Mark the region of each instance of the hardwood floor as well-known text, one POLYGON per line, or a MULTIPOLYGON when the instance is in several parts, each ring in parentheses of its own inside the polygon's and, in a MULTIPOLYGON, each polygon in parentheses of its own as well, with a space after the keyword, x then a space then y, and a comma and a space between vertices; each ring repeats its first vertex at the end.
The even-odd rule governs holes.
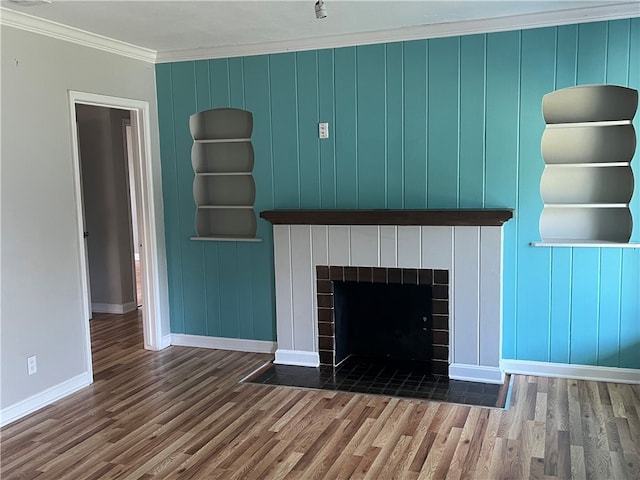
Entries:
POLYGON ((424 479, 449 478, 490 479, 549 478, 640 479, 640 386, 521 376, 516 376, 510 411, 344 393, 241 384, 237 381, 271 359, 269 355, 174 347, 158 352, 143 351, 141 323, 135 312, 126 316, 96 315, 92 325, 95 384, 4 428, 1 433, 1 479, 239 479, 310 479, 321 478, 424 479))

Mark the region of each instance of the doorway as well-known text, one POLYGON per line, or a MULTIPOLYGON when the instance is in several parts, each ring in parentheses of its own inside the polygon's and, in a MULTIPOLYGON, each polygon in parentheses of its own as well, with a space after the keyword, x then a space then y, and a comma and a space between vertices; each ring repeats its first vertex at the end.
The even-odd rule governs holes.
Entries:
POLYGON ((133 162, 134 150, 131 136, 128 146, 126 135, 132 112, 128 110, 81 104, 75 107, 82 188, 85 248, 87 252, 90 306, 92 314, 124 314, 134 311, 138 305, 134 251, 137 215, 133 211, 136 194, 134 187, 133 162))
MULTIPOLYGON (((150 145, 149 106, 148 102, 80 92, 70 91, 69 96, 71 117, 76 118, 76 107, 80 105, 100 107, 128 112, 130 128, 130 147, 132 154, 132 170, 131 175, 135 200, 138 236, 137 244, 139 249, 142 305, 143 304, 142 316, 144 343, 144 349, 158 350, 169 345, 168 337, 163 337, 161 333, 161 318, 164 310, 162 300, 159 267, 158 235, 162 233, 157 231, 154 204, 151 150, 150 145)), ((85 333, 87 364, 88 371, 92 378, 91 342, 89 325, 90 311, 89 276, 86 268, 88 253, 84 245, 84 232, 87 232, 83 218, 82 174, 78 144, 78 130, 74 124, 71 131, 75 180, 76 202, 80 250, 80 271, 83 288, 82 292, 85 308, 85 333)))

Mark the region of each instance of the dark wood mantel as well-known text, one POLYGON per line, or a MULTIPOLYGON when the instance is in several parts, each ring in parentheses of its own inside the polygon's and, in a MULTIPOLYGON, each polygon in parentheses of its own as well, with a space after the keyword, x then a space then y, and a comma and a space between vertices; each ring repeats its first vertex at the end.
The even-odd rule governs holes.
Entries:
POLYGON ((398 210, 383 209, 369 210, 323 209, 301 210, 283 210, 261 211, 260 216, 273 224, 304 225, 399 225, 442 226, 500 226, 513 217, 513 210, 509 209, 430 209, 412 210, 408 209, 398 210))

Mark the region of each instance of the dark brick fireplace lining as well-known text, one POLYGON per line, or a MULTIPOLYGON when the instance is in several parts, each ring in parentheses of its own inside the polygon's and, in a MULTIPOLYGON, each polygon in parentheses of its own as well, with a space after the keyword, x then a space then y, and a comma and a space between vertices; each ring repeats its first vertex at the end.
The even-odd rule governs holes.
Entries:
POLYGON ((372 283, 428 285, 432 286, 432 311, 433 341, 432 370, 433 374, 448 376, 449 340, 449 270, 401 268, 359 267, 333 266, 316 266, 318 321, 318 341, 320 364, 324 365, 335 366, 335 317, 333 297, 334 288, 333 281, 372 283))

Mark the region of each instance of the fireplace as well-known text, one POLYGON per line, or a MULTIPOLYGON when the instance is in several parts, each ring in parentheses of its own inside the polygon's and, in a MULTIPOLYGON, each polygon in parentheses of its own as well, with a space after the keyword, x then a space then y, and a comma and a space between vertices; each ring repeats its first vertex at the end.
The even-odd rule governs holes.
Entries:
POLYGON ((448 270, 334 266, 316 266, 316 284, 318 312, 318 347, 320 364, 336 366, 350 355, 373 358, 386 358, 406 363, 432 374, 448 376, 449 344, 449 274, 448 270))
POLYGON ((433 331, 433 336, 448 340, 446 345, 431 343, 431 348, 448 358, 448 378, 502 384, 505 375, 500 368, 502 320, 502 260, 503 224, 513 216, 512 210, 277 210, 261 212, 261 216, 274 224, 274 244, 277 341, 275 364, 314 366, 335 361, 335 314, 332 295, 333 281, 357 282, 362 280, 373 283, 401 283, 416 278, 415 283, 420 285, 420 275, 447 275, 447 283, 436 283, 431 287, 438 292, 432 304, 432 316, 442 315, 442 325, 446 316, 448 333, 433 331), (440 308, 446 303, 445 313, 435 314, 435 307, 440 308), (342 280, 333 280, 331 275, 342 276, 342 280))

